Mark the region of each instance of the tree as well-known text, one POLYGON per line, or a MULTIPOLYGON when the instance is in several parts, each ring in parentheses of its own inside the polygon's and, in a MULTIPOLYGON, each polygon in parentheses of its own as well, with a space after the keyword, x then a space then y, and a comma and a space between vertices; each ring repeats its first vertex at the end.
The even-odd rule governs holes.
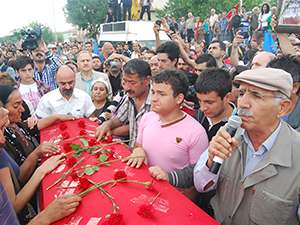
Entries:
POLYGON ((96 38, 96 36, 100 31, 100 24, 105 22, 106 15, 108 7, 108 0, 67 0, 67 3, 63 9, 68 22, 84 30, 87 29, 89 34, 88 35, 89 37, 96 38))
MULTIPOLYGON (((165 17, 169 16, 174 17, 177 19, 181 18, 183 15, 186 19, 189 12, 192 12, 195 17, 199 16, 201 21, 204 21, 205 17, 210 16, 210 11, 212 8, 216 9, 216 13, 219 14, 223 12, 229 12, 231 8, 235 6, 240 0, 223 0, 222 2, 213 0, 184 0, 186 1, 178 0, 170 0, 166 5, 163 10, 156 10, 159 17, 165 17)), ((256 6, 260 7, 266 0, 246 0, 248 1, 243 1, 243 6, 244 4, 249 12, 256 6)), ((276 5, 278 0, 269 1, 270 6, 276 5)))

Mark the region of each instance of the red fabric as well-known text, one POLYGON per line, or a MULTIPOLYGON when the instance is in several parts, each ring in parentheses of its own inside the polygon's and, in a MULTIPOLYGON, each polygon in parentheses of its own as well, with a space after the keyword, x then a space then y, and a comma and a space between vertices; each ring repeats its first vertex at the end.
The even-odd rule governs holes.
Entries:
MULTIPOLYGON (((238 14, 239 6, 240 3, 237 3, 235 6, 237 14, 238 14)), ((229 20, 232 14, 231 9, 228 14, 226 16, 229 20)), ((229 22, 228 29, 232 29, 232 27, 230 23, 229 22)))
MULTIPOLYGON (((152 191, 146 189, 144 185, 133 183, 117 183, 111 188, 111 184, 102 187, 113 197, 116 204, 121 209, 116 212, 123 215, 124 224, 128 225, 133 224, 154 224, 158 225, 173 224, 219 224, 168 183, 164 181, 157 181, 152 191), (159 192, 161 193, 158 199, 153 203, 154 208, 158 206, 164 202, 169 204, 164 206, 170 209, 165 213, 159 210, 156 210, 153 218, 149 219, 139 216, 137 212, 142 204, 150 204, 150 202, 144 203, 135 203, 131 201, 141 195, 145 195, 153 199, 159 192)), ((68 224, 72 221, 81 219, 78 225, 87 224, 90 219, 94 217, 99 218, 103 218, 96 224, 101 224, 108 220, 104 217, 113 212, 113 208, 112 204, 106 195, 102 196, 99 189, 95 189, 84 196, 76 212, 69 216, 55 223, 56 224, 68 224)), ((101 165, 99 171, 90 176, 85 175, 83 176, 95 182, 105 182, 113 179, 117 170, 125 170, 127 174, 127 180, 137 180, 143 182, 151 182, 151 177, 148 172, 148 166, 144 165, 139 169, 133 168, 126 168, 126 164, 119 161, 111 163, 111 166, 101 165)), ((56 189, 56 187, 61 187, 61 185, 56 185, 47 191, 45 189, 59 179, 61 175, 70 168, 66 166, 63 171, 56 173, 51 173, 45 176, 41 183, 40 205, 42 209, 52 202, 57 194, 61 191, 72 190, 70 189, 56 189)), ((49 140, 54 137, 56 137, 62 132, 59 128, 59 124, 56 124, 41 131, 41 141, 49 140)), ((75 121, 67 121, 68 131, 71 137, 78 137, 78 127, 76 119, 75 121)), ((130 152, 120 144, 114 145, 115 151, 115 155, 125 157, 130 155, 130 152)), ((99 162, 93 155, 79 164, 76 168, 88 164, 92 166, 99 162)), ((96 124, 85 118, 87 132, 95 130, 96 124)), ((66 177, 66 181, 72 181, 71 174, 66 177)), ((79 138, 71 142, 80 144, 79 138)), ((86 140, 90 141, 93 137, 87 137, 86 140)), ((74 192, 75 194, 79 192, 77 187, 74 192)), ((61 148, 63 151, 63 143, 61 143, 61 148)), ((83 157, 89 153, 84 152, 83 157)), ((80 181, 77 177, 75 181, 80 181)), ((110 146, 104 147, 108 149, 110 146)))

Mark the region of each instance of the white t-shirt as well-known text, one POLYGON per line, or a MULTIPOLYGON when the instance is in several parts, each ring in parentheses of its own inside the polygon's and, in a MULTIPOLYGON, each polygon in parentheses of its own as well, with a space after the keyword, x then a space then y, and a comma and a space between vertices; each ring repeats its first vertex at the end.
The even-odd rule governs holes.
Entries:
POLYGON ((25 85, 20 83, 19 90, 22 96, 22 99, 29 101, 33 107, 34 111, 35 111, 38 105, 40 100, 40 96, 38 90, 36 82, 32 83, 34 84, 29 85, 25 85))

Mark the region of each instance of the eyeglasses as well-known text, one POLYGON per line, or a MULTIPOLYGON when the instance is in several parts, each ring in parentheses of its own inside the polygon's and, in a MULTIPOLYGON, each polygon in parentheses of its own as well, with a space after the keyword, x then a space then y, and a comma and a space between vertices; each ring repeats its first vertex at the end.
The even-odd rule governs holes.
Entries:
POLYGON ((237 96, 237 98, 242 98, 245 94, 245 93, 251 98, 255 100, 262 99, 265 97, 281 98, 282 100, 282 97, 274 95, 270 95, 262 94, 261 92, 255 91, 246 91, 242 89, 240 89, 233 94, 236 94, 237 96))

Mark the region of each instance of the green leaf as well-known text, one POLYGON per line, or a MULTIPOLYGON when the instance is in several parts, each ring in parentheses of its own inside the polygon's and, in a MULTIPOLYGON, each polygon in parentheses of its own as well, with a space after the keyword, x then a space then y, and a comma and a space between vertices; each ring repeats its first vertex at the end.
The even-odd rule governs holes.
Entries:
POLYGON ((78 149, 82 148, 82 146, 77 144, 74 144, 74 143, 70 145, 74 150, 75 151, 80 150, 78 149))
POLYGON ((103 162, 107 161, 108 157, 107 155, 103 154, 101 154, 98 159, 102 162, 103 162))
POLYGON ((76 152, 72 155, 76 158, 77 158, 81 156, 82 154, 79 150, 78 152, 76 152))
POLYGON ((81 138, 80 141, 85 147, 88 147, 89 146, 87 141, 85 139, 81 138))
POLYGON ((107 219, 109 219, 110 218, 110 214, 109 214, 104 217, 107 219))
POLYGON ((105 165, 110 166, 110 163, 104 162, 105 165))
POLYGON ((91 168, 95 171, 99 171, 99 167, 95 166, 94 166, 91 168))
POLYGON ((94 168, 88 167, 85 169, 85 173, 88 175, 92 175, 95 171, 92 169, 94 168))

